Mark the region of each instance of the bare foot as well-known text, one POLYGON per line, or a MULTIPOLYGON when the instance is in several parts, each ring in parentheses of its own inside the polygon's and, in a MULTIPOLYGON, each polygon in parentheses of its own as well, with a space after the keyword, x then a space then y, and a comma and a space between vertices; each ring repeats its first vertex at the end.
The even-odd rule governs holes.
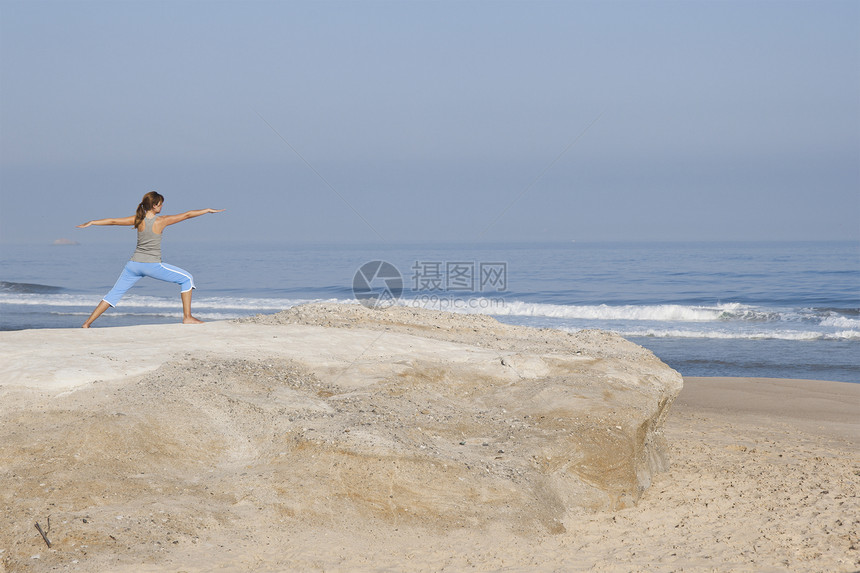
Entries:
POLYGON ((80 327, 86 329, 90 328, 90 325, 86 324, 84 324, 80 327))
POLYGON ((183 320, 183 324, 202 324, 205 322, 192 316, 188 316, 190 317, 185 317, 183 320))

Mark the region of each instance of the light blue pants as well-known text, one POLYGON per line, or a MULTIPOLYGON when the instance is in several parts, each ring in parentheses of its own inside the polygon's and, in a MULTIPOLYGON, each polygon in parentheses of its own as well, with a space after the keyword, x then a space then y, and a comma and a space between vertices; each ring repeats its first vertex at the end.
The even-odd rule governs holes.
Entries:
POLYGON ((168 282, 178 283, 183 293, 195 288, 192 275, 183 269, 164 263, 145 263, 129 261, 126 265, 114 286, 103 300, 114 307, 129 289, 138 281, 145 276, 168 282))

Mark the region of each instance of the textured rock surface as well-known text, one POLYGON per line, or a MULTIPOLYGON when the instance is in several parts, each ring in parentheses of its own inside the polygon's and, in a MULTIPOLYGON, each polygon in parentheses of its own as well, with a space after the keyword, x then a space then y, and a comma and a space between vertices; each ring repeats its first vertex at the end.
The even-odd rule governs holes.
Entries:
POLYGON ((441 532, 467 527, 501 527, 513 533, 561 533, 579 513, 623 508, 636 503, 656 472, 666 467, 660 428, 682 385, 681 377, 647 351, 616 336, 593 330, 573 334, 503 325, 490 318, 397 308, 376 311, 357 306, 312 305, 241 322, 106 329, 3 333, 0 375, 0 506, 4 525, 0 537, 6 564, 23 563, 33 549, 33 521, 53 515, 52 566, 122 543, 130 560, 168 543, 196 543, 247 523, 330 528, 373 523, 441 532))
MULTIPOLYGON (((389 377, 374 384, 380 422, 372 426, 395 439, 388 445, 403 453, 411 452, 434 466, 447 463, 445 476, 426 471, 426 483, 412 485, 413 497, 432 496, 427 505, 449 505, 463 511, 462 499, 482 500, 477 513, 493 519, 512 509, 514 521, 535 519, 549 529, 561 529, 564 516, 572 510, 618 509, 635 503, 650 483, 652 474, 667 467, 660 429, 670 406, 682 387, 682 377, 659 361, 652 353, 617 336, 601 331, 562 332, 504 325, 487 316, 454 314, 398 307, 375 311, 360 306, 314 305, 299 306, 277 314, 248 319, 263 324, 300 324, 404 334, 465 344, 460 353, 440 351, 431 361, 422 357, 397 361, 389 377), (410 420, 390 419, 384 414, 399 410, 389 402, 406 401, 414 409, 410 420), (473 478, 477 490, 460 499, 455 481, 462 481, 461 470, 473 478), (442 489, 449 499, 435 499, 431 482, 448 481, 442 489), (499 511, 487 511, 492 499, 498 501, 499 511)), ((331 383, 333 396, 342 392, 349 374, 338 374, 331 383)), ((364 442, 349 440, 349 450, 363 451, 364 442)), ((359 358, 352 367, 360 372, 366 365, 359 358)))

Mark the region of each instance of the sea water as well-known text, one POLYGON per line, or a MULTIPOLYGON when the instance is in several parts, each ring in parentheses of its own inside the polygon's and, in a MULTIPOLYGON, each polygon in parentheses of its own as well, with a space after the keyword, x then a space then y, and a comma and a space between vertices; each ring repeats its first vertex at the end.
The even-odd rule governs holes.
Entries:
MULTIPOLYGON (((821 379, 860 382, 860 242, 750 243, 587 243, 435 245, 384 244, 376 245, 304 245, 171 242, 165 238, 165 261, 190 271, 195 276, 194 315, 204 320, 223 320, 282 310, 309 301, 332 301, 356 304, 363 293, 380 306, 395 304, 491 315, 502 322, 571 331, 595 327, 616 332, 647 348, 685 376, 755 376, 821 379)), ((0 251, 0 322, 1 329, 78 328, 115 281, 133 249, 133 236, 129 242, 73 245, 2 245, 0 251)), ((182 316, 177 286, 144 278, 95 323, 95 327, 178 322, 182 316)))

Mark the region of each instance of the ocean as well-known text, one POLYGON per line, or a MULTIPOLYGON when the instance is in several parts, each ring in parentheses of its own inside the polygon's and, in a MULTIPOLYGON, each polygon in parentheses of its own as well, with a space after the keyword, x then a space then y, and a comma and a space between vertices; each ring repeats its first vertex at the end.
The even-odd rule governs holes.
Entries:
MULTIPOLYGON (((384 305, 397 304, 490 315, 505 323, 572 331, 595 328, 613 331, 647 348, 684 376, 734 376, 799 378, 860 382, 860 242, 746 243, 589 243, 418 245, 403 244, 333 245, 173 242, 165 236, 164 261, 191 271, 195 278, 194 315, 204 320, 224 320, 285 309, 304 302, 323 301, 384 305)), ((0 330, 79 327, 118 276, 134 247, 131 233, 127 241, 71 245, 0 245, 0 330)), ((182 316, 177 286, 143 278, 114 309, 109 309, 93 326, 106 327, 177 322, 182 316)))

